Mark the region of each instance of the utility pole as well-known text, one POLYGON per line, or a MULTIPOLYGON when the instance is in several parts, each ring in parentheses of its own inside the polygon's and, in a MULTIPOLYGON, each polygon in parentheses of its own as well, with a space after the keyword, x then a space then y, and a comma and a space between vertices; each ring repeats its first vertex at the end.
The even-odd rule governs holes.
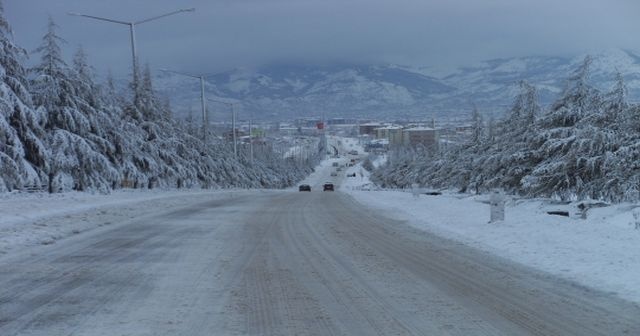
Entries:
POLYGON ((233 104, 231 104, 232 114, 232 130, 233 146, 234 156, 237 157, 237 144, 236 125, 236 114, 235 105, 233 104))
POLYGON ((98 20, 108 22, 119 24, 128 26, 130 31, 130 38, 132 55, 133 75, 134 80, 137 73, 137 53, 136 36, 135 32, 136 26, 145 23, 169 16, 185 12, 194 12, 196 8, 189 8, 187 9, 182 9, 161 15, 138 21, 133 22, 129 22, 95 16, 77 13, 73 12, 69 12, 68 15, 77 16, 98 20))

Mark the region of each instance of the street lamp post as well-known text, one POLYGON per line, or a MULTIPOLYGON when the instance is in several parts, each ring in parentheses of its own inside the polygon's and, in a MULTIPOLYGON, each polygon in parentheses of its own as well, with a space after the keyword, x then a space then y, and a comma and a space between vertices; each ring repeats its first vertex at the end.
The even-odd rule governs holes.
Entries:
POLYGON ((252 124, 253 112, 251 112, 249 118, 249 139, 250 157, 250 163, 253 164, 253 160, 254 154, 253 147, 252 128, 252 124))
POLYGON ((160 69, 160 71, 173 73, 193 78, 199 79, 200 82, 201 96, 202 120, 203 124, 203 142, 206 142, 206 136, 207 132, 208 124, 206 109, 205 86, 204 75, 198 76, 186 73, 165 69, 160 69))
POLYGON ((136 74, 137 68, 137 51, 135 29, 136 25, 145 23, 169 16, 177 14, 184 12, 191 12, 195 11, 195 8, 190 8, 186 9, 182 9, 161 15, 138 21, 133 22, 129 22, 112 19, 89 15, 72 12, 67 13, 70 15, 84 17, 92 19, 114 23, 128 26, 130 31, 130 35, 132 55, 132 59, 134 79, 136 74))

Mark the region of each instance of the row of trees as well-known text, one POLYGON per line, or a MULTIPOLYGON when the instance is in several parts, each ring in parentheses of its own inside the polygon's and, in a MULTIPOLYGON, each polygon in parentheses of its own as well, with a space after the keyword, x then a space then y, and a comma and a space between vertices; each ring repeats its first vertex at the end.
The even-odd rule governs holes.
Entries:
POLYGON ((320 156, 304 162, 285 159, 277 155, 269 155, 270 148, 262 148, 252 165, 243 151, 237 159, 228 145, 219 141, 205 143, 190 133, 185 125, 172 119, 168 102, 159 99, 153 89, 150 71, 147 67, 142 74, 135 74, 131 88, 132 96, 127 98, 117 94, 112 79, 103 84, 96 83, 83 49, 78 50, 70 65, 63 59, 61 45, 64 41, 57 35, 55 23, 51 20, 40 47, 35 50, 40 60, 34 68, 26 69, 23 63, 28 53, 14 43, 10 26, 0 5, 0 193, 32 186, 43 186, 51 192, 74 190, 92 190, 107 191, 125 186, 138 188, 158 186, 186 187, 283 187, 291 185, 308 174, 320 156))
POLYGON ((514 104, 503 119, 495 123, 485 123, 476 111, 473 116, 473 129, 467 142, 445 151, 431 151, 416 149, 405 149, 393 151, 387 164, 374 171, 373 180, 385 186, 402 187, 415 183, 436 188, 458 188, 463 192, 481 192, 500 187, 509 192, 530 197, 552 197, 564 200, 593 199, 617 202, 622 201, 636 201, 640 199, 640 105, 627 102, 627 92, 622 76, 618 75, 615 86, 608 92, 602 92, 589 85, 588 81, 591 58, 587 57, 584 62, 568 80, 565 90, 547 110, 539 107, 535 87, 521 82, 521 92, 515 99, 514 104))

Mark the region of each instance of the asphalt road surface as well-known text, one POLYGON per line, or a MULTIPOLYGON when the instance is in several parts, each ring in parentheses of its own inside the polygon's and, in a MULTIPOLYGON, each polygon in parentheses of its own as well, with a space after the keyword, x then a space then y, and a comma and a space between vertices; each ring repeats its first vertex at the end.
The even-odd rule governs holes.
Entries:
POLYGON ((640 335, 640 308, 636 305, 512 263, 447 240, 422 232, 363 207, 343 193, 321 192, 315 185, 313 192, 263 192, 191 205, 98 230, 0 259, 0 335, 414 335, 640 335))

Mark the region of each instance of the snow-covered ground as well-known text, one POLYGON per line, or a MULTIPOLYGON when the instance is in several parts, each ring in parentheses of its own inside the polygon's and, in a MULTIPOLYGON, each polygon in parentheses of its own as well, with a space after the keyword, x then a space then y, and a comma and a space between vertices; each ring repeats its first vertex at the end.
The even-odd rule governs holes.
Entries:
POLYGON ((475 196, 446 192, 439 196, 429 196, 422 194, 417 197, 410 191, 376 190, 369 181, 369 174, 359 165, 348 169, 347 173, 364 171, 364 177, 346 179, 340 189, 350 194, 358 201, 366 205, 380 210, 392 218, 402 220, 414 227, 447 237, 515 261, 562 277, 590 287, 613 293, 640 303, 640 229, 635 228, 633 209, 640 205, 622 204, 589 210, 587 220, 575 216, 565 217, 548 215, 546 211, 563 210, 576 213, 575 204, 555 204, 548 200, 527 200, 507 199, 505 222, 489 223, 490 211, 487 196, 475 196))
MULTIPOLYGON (((311 184, 314 192, 321 192, 321 184, 330 181, 365 205, 380 210, 391 217, 405 221, 414 227, 441 235, 588 286, 616 294, 640 303, 640 229, 635 229, 634 204, 623 204, 589 210, 587 220, 571 217, 550 216, 546 212, 552 210, 564 210, 575 211, 575 204, 554 204, 547 200, 524 200, 510 199, 507 203, 505 222, 489 223, 488 196, 474 196, 445 192, 441 196, 414 195, 409 191, 378 190, 371 184, 368 173, 360 163, 333 176, 335 161, 343 168, 353 156, 341 152, 341 157, 326 159, 303 183, 311 184), (344 176, 356 172, 355 178, 344 176)), ((0 194, 0 255, 19 251, 28 246, 53 244, 63 238, 112 224, 120 224, 128 220, 154 214, 195 202, 222 199, 259 191, 146 190, 142 191, 120 191, 105 195, 94 195, 86 193, 40 194, 0 194)), ((341 151, 357 150, 363 152, 354 139, 330 138, 330 142, 340 147, 341 151)), ((375 164, 380 164, 384 157, 379 157, 375 164)))
POLYGON ((136 218, 156 213, 200 201, 205 201, 233 197, 249 192, 241 190, 156 190, 126 190, 116 191, 106 195, 75 192, 54 194, 40 193, 10 193, 0 194, 0 256, 29 246, 52 244, 61 239, 97 228, 113 224, 119 224, 131 218, 136 218))

